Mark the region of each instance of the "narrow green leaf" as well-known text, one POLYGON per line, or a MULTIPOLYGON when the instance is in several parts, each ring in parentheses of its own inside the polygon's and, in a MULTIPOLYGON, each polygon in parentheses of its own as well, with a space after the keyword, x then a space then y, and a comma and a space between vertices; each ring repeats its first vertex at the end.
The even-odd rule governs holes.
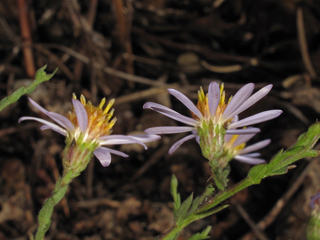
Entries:
POLYGON ((31 92, 35 90, 36 86, 40 84, 45 81, 47 81, 51 79, 58 69, 56 69, 52 74, 48 74, 48 76, 45 71, 46 65, 45 66, 39 69, 36 73, 35 80, 30 84, 26 87, 22 87, 17 90, 11 95, 2 99, 0 102, 0 111, 1 111, 6 107, 11 104, 17 101, 22 95, 31 93, 31 92))
POLYGON ((181 226, 188 211, 192 203, 193 199, 193 192, 181 205, 179 209, 177 211, 175 215, 175 223, 178 225, 176 226, 181 226))
POLYGON ((175 216, 176 214, 176 213, 179 208, 181 204, 181 200, 180 195, 177 191, 178 183, 178 181, 175 175, 173 174, 172 173, 171 186, 171 194, 173 198, 174 202, 174 207, 173 211, 175 216))
POLYGON ((201 233, 197 233, 195 234, 190 238, 187 240, 199 240, 208 239, 209 237, 208 235, 212 227, 210 226, 208 226, 208 227, 204 229, 201 233))
POLYGON ((202 211, 200 211, 195 214, 188 216, 183 223, 184 227, 192 222, 196 221, 200 219, 202 219, 218 212, 221 211, 229 206, 230 205, 222 205, 224 206, 215 207, 217 208, 212 208, 208 210, 202 211))

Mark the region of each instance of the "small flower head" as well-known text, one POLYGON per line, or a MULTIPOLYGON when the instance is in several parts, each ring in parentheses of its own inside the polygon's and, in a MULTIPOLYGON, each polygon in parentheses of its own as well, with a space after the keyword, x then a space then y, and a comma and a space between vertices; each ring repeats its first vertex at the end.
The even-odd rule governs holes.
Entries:
POLYGON ((265 160, 260 158, 261 154, 255 151, 259 150, 265 147, 270 144, 271 140, 268 139, 261 141, 249 146, 245 146, 249 140, 255 136, 255 134, 250 134, 246 135, 226 135, 225 137, 224 152, 224 156, 218 160, 220 166, 225 167, 229 161, 233 159, 246 163, 255 165, 266 162, 265 160))
POLYGON ((311 216, 306 230, 307 234, 307 239, 314 240, 319 239, 320 233, 320 192, 318 192, 315 196, 311 197, 311 201, 310 204, 312 208, 311 216))
POLYGON ((114 110, 111 108, 114 102, 114 99, 109 102, 105 108, 104 107, 106 100, 102 100, 98 107, 93 106, 91 102, 87 102, 84 96, 80 96, 80 101, 74 96, 72 100, 73 106, 73 110, 71 111, 65 116, 55 113, 47 111, 31 99, 29 99, 32 105, 55 121, 58 125, 42 119, 33 117, 20 117, 19 122, 26 120, 34 120, 44 124, 41 128, 41 130, 51 129, 65 136, 66 138, 66 147, 64 153, 64 159, 63 163, 65 169, 72 169, 77 172, 80 172, 84 170, 91 158, 93 153, 97 157, 103 166, 108 166, 111 161, 111 153, 125 157, 129 156, 126 154, 103 146, 112 145, 137 143, 142 145, 146 148, 145 142, 155 141, 161 137, 154 135, 145 135, 147 134, 133 136, 115 135, 110 135, 112 131, 112 128, 116 121, 116 118, 112 118, 114 110))
POLYGON ((178 91, 173 89, 168 89, 169 93, 179 100, 191 111, 193 118, 186 117, 175 111, 156 103, 149 102, 144 105, 144 109, 151 109, 178 121, 186 124, 190 126, 175 126, 171 127, 167 126, 148 128, 145 133, 154 134, 169 134, 185 132, 191 132, 191 135, 184 137, 173 145, 169 151, 170 155, 184 142, 193 138, 198 138, 203 155, 210 161, 215 158, 219 158, 224 152, 224 135, 234 135, 255 134, 261 130, 257 128, 242 128, 251 125, 273 119, 281 114, 282 110, 272 110, 259 113, 238 121, 238 115, 264 97, 271 89, 273 85, 267 85, 251 96, 254 89, 254 83, 249 83, 244 86, 231 98, 226 103, 223 83, 220 87, 216 82, 211 82, 208 88, 208 92, 206 96, 201 88, 197 96, 199 97, 197 105, 194 105, 185 95, 178 91))

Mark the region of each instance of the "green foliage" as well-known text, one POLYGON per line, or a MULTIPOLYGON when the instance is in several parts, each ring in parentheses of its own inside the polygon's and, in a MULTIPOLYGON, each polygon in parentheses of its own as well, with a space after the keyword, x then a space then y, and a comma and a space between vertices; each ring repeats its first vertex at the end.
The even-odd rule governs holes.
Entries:
POLYGON ((197 233, 195 234, 190 238, 187 240, 199 240, 208 239, 209 237, 208 235, 212 227, 210 226, 208 226, 208 227, 201 232, 202 233, 197 233))
POLYGON ((177 191, 178 183, 176 176, 173 173, 171 181, 171 194, 173 198, 174 202, 174 208, 173 211, 175 216, 176 214, 176 213, 179 208, 181 204, 181 200, 180 195, 177 191))
POLYGON ((193 198, 193 192, 181 205, 174 216, 175 218, 175 222, 177 226, 182 226, 184 220, 186 215, 192 204, 193 198))
MULTIPOLYGON (((312 149, 320 137, 320 123, 316 123, 309 127, 308 131, 300 136, 295 144, 285 151, 281 150, 275 155, 269 163, 261 164, 252 167, 248 174, 247 178, 225 190, 220 190, 216 195, 211 187, 211 191, 209 195, 203 194, 201 197, 195 198, 192 204, 192 195, 182 203, 182 204, 178 209, 175 215, 176 224, 165 234, 158 239, 166 239, 175 240, 184 227, 197 220, 204 218, 222 210, 229 205, 225 205, 217 206, 222 203, 222 202, 243 189, 255 184, 259 184, 264 178, 271 176, 285 174, 290 169, 295 167, 294 163, 302 158, 311 157, 316 157, 320 155, 320 151, 314 150, 312 149)), ((177 184, 176 179, 172 183, 171 189, 172 195, 175 195, 175 205, 180 204, 180 196, 177 192, 177 184), (177 200, 179 195, 179 202, 177 200)), ((188 240, 206 239, 206 234, 200 233, 202 234, 196 234, 188 240)), ((206 191, 210 190, 208 187, 206 191)))
POLYGON ((17 90, 11 95, 2 99, 0 102, 0 111, 1 111, 6 107, 11 104, 17 101, 22 95, 31 93, 31 92, 35 90, 36 86, 44 82, 49 80, 53 77, 57 70, 57 69, 51 74, 46 74, 45 70, 47 66, 45 65, 36 72, 35 79, 32 83, 25 87, 22 87, 17 90))

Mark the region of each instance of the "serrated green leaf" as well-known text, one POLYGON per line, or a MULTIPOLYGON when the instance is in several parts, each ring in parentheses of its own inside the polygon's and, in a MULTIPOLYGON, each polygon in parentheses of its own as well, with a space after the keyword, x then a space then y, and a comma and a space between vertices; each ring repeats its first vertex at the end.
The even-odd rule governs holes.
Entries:
POLYGON ((197 233, 193 235, 193 236, 188 239, 189 240, 199 240, 208 239, 209 237, 208 235, 212 227, 210 226, 208 226, 208 227, 201 232, 202 233, 197 233))
POLYGON ((192 203, 193 199, 193 193, 181 204, 180 208, 177 211, 175 215, 175 222, 177 226, 181 226, 188 211, 192 203))
POLYGON ((51 79, 58 69, 57 69, 51 74, 47 75, 45 71, 46 65, 45 66, 39 69, 36 73, 35 80, 30 84, 26 87, 22 87, 15 91, 14 93, 7 97, 3 98, 0 102, 0 111, 1 111, 6 107, 11 104, 17 101, 22 95, 31 93, 31 92, 35 90, 36 86, 40 84, 45 81, 47 81, 51 79))
POLYGON ((176 214, 176 213, 179 208, 181 204, 181 200, 180 195, 177 191, 178 183, 178 181, 175 175, 173 174, 172 173, 171 186, 171 194, 173 198, 174 202, 174 207, 173 211, 175 216, 176 214))

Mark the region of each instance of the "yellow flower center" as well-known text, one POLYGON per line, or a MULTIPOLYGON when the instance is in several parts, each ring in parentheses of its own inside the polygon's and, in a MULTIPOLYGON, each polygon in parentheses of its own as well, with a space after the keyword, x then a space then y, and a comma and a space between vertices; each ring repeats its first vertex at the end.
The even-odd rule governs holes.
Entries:
MULTIPOLYGON (((230 102, 232 98, 232 97, 229 98, 228 103, 225 103, 225 96, 224 85, 223 82, 220 86, 220 100, 214 117, 212 118, 210 114, 208 100, 208 94, 205 94, 201 86, 198 92, 198 100, 197 107, 200 111, 204 117, 205 120, 211 120, 216 123, 218 123, 221 119, 221 117, 227 106, 230 102)), ((228 120, 226 124, 228 125, 231 123, 232 119, 233 118, 229 119, 228 120)), ((197 115, 196 117, 193 113, 193 118, 194 118, 198 120, 197 115)))
MULTIPOLYGON (((113 127, 117 119, 115 117, 111 120, 115 109, 111 109, 115 99, 110 100, 104 110, 103 107, 105 105, 106 99, 104 98, 102 99, 98 107, 93 106, 89 100, 87 103, 85 97, 81 94, 80 99, 81 104, 85 107, 88 117, 88 124, 87 129, 85 133, 85 139, 96 140, 101 136, 110 135, 112 131, 112 127, 113 127)), ((81 132, 79 127, 78 120, 76 114, 74 110, 67 113, 67 118, 72 122, 76 129, 74 135, 78 135, 81 132)), ((72 98, 77 99, 74 93, 72 98)), ((73 136, 76 137, 78 136, 73 136)))

